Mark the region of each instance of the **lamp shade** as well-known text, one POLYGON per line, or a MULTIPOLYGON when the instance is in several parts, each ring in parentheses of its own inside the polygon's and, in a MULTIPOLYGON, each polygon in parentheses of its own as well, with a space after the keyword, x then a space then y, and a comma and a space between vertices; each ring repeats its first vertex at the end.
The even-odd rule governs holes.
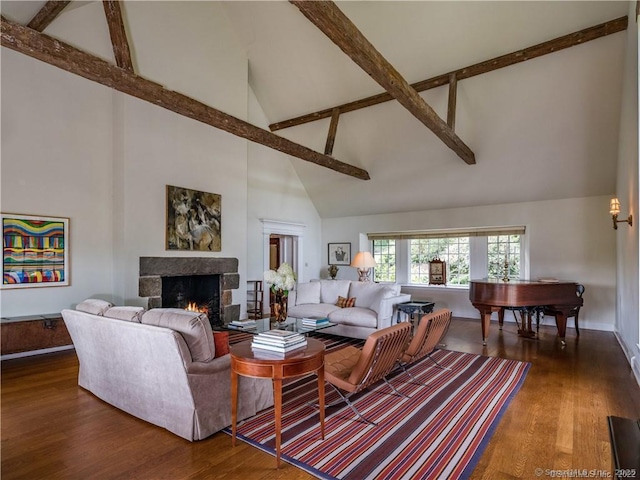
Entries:
POLYGON ((358 252, 354 258, 350 266, 355 267, 359 269, 366 269, 375 267, 377 264, 370 252, 364 251, 366 252, 358 252))
POLYGON ((618 198, 612 198, 610 201, 610 214, 613 215, 618 215, 620 212, 620 203, 618 198))

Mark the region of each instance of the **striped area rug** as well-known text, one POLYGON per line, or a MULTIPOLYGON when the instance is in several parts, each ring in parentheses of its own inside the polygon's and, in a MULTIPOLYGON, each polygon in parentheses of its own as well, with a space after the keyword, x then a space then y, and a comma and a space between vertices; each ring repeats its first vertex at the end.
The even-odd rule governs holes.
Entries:
MULTIPOLYGON (((415 384, 405 372, 391 378, 391 383, 410 398, 397 397, 385 383, 379 383, 352 398, 364 416, 379 425, 373 426, 358 421, 349 407, 342 403, 326 410, 325 440, 320 440, 318 412, 309 404, 317 402, 317 380, 313 375, 289 383, 284 389, 281 458, 321 479, 463 479, 471 474, 499 420, 523 382, 530 364, 517 361, 444 350, 439 350, 432 356, 449 370, 441 370, 428 358, 409 368, 411 372, 422 385, 415 384)), ((238 425, 238 438, 275 455, 273 409, 268 409, 238 425)), ((326 344, 329 351, 348 343, 357 344, 363 342, 324 335, 318 335, 326 344)), ((327 404, 336 399, 337 395, 330 386, 326 388, 327 404)))

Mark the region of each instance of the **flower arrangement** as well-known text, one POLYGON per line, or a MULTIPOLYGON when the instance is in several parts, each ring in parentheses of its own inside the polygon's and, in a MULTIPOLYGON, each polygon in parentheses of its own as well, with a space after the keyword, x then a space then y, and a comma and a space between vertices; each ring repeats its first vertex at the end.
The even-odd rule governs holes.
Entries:
POLYGON ((275 301, 272 306, 277 325, 286 324, 288 304, 288 291, 294 288, 296 280, 295 274, 291 266, 284 262, 277 270, 269 270, 264 272, 264 281, 268 284, 275 297, 275 301))
POLYGON ((288 291, 294 288, 296 280, 295 274, 291 266, 287 263, 283 263, 277 270, 268 270, 264 272, 264 279, 266 283, 270 285, 270 288, 273 293, 283 293, 285 296, 288 295, 288 291))

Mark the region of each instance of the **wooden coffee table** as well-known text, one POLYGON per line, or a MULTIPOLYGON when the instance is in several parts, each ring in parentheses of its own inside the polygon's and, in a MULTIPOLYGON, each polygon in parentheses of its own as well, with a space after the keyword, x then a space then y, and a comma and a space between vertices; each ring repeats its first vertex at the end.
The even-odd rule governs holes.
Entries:
POLYGON ((258 358, 252 349, 250 340, 230 345, 231 363, 232 425, 232 445, 235 446, 237 421, 238 375, 259 378, 269 378, 273 380, 275 412, 276 458, 276 468, 280 467, 281 427, 282 401, 282 381, 286 378, 294 377, 316 372, 318 379, 319 407, 321 439, 324 439, 325 394, 324 389, 324 358, 325 346, 323 342, 307 337, 307 348, 286 355, 282 358, 258 358))

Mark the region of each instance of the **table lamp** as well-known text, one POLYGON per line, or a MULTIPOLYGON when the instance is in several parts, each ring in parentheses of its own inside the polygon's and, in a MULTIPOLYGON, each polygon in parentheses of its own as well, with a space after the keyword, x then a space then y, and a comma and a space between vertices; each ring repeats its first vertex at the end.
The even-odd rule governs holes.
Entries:
POLYGON ((370 278, 371 269, 377 265, 376 262, 370 252, 364 251, 366 252, 358 252, 354 258, 350 266, 357 268, 359 277, 359 281, 363 282, 367 282, 371 281, 370 278))

